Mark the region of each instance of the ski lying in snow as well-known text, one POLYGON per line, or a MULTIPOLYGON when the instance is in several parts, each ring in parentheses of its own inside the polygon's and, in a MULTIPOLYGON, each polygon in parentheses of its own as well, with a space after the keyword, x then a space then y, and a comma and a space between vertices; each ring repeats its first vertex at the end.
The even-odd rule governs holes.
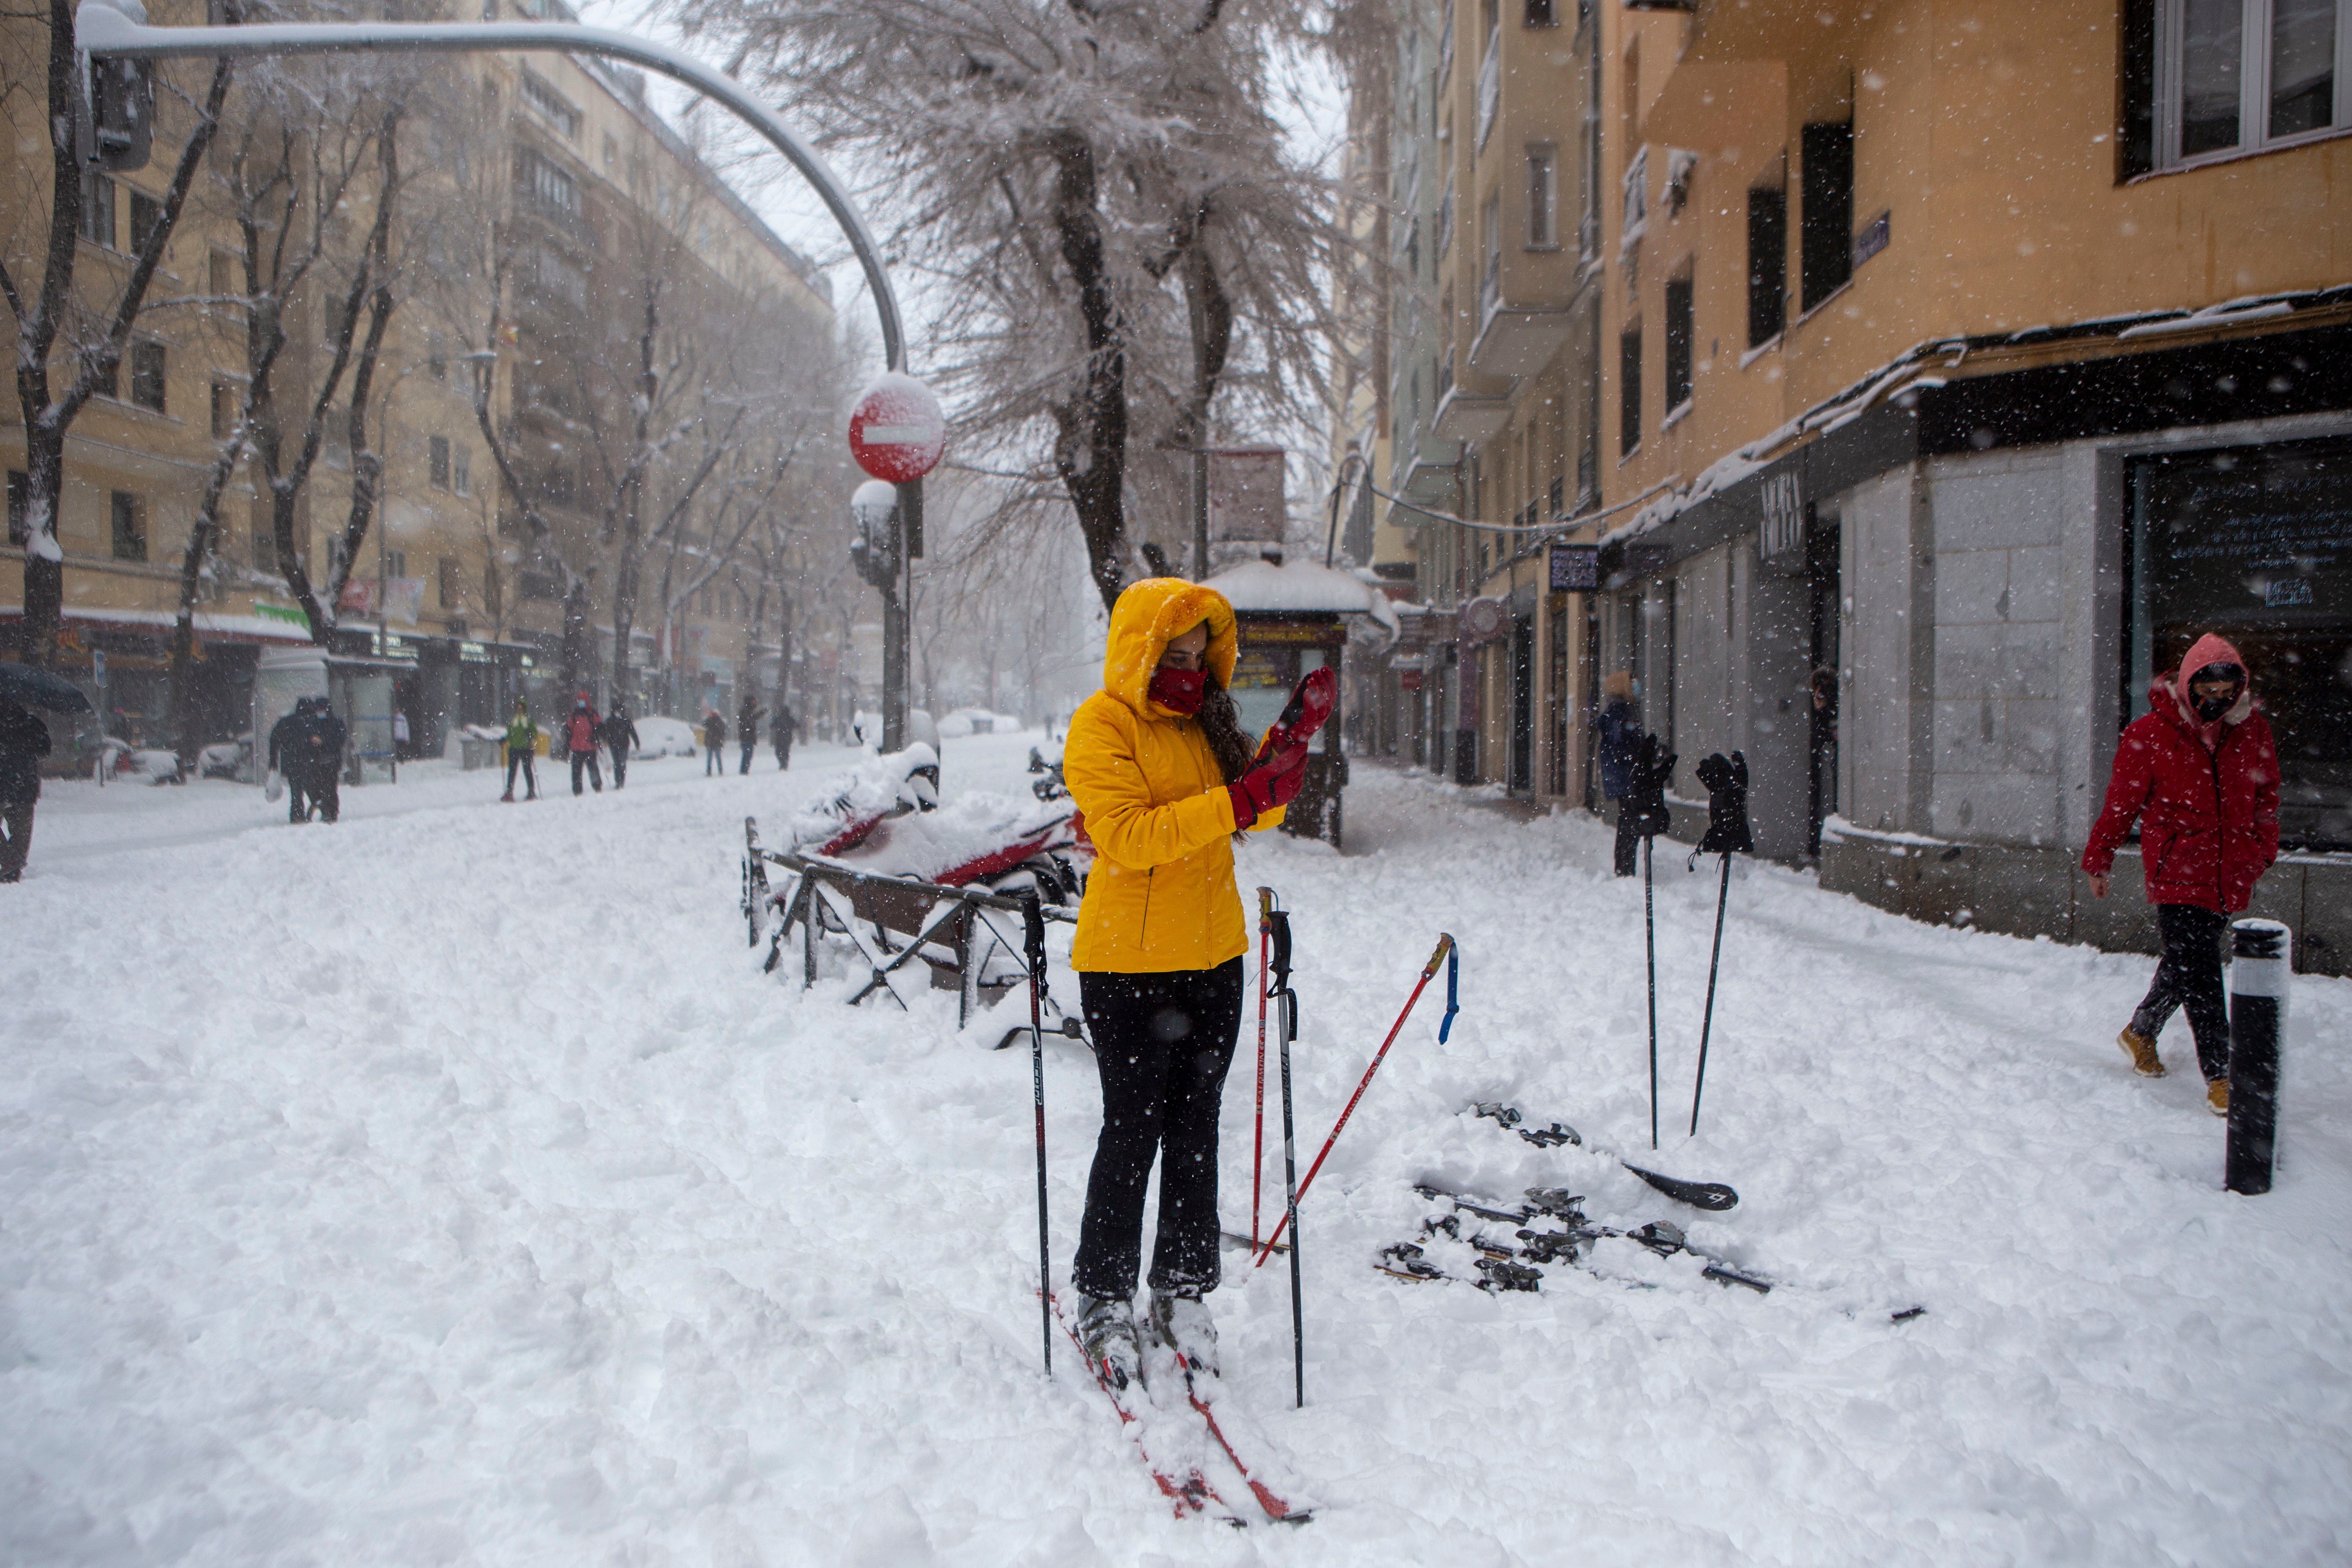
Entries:
MULTIPOLYGON (((1650 1171, 1620 1159, 1618 1163, 1658 1191, 1675 1200, 1709 1212, 1721 1212, 1736 1207, 1739 1200, 1737 1192, 1727 1184, 1693 1182, 1650 1171)), ((1492 1120, 1538 1147, 1581 1146, 1582 1139, 1574 1128, 1556 1121, 1540 1129, 1523 1125, 1523 1114, 1512 1106, 1493 1102, 1476 1102, 1471 1107, 1474 1116, 1492 1120)))
POLYGON ((1048 1297, 1055 1315, 1082 1363, 1087 1366, 1097 1385, 1108 1397, 1160 1492, 1171 1502, 1175 1516, 1181 1519, 1204 1515, 1236 1528, 1245 1528, 1248 1521, 1232 1510, 1195 1465, 1180 1468, 1161 1463, 1145 1436, 1145 1425, 1125 1393, 1113 1383, 1103 1362, 1088 1355, 1057 1295, 1048 1297))
MULTIPOLYGON (((1311 1520, 1311 1510, 1286 1500, 1271 1483, 1277 1479, 1270 1463, 1250 1464, 1218 1418, 1212 1402, 1218 1388, 1217 1378, 1199 1377, 1174 1347, 1146 1330, 1142 1337, 1144 1379, 1154 1411, 1181 1415, 1173 1408, 1172 1391, 1181 1384, 1191 1414, 1197 1416, 1214 1447, 1213 1453, 1221 1453, 1271 1523, 1302 1524, 1311 1520)), ((1243 1435, 1256 1447, 1255 1436, 1245 1429, 1243 1435)))
MULTIPOLYGON (((1629 1238, 1664 1258, 1685 1253, 1702 1262, 1702 1276, 1725 1286, 1738 1285, 1760 1294, 1770 1292, 1773 1284, 1689 1243, 1678 1226, 1656 1220, 1630 1232, 1591 1221, 1582 1214, 1582 1197, 1559 1188, 1529 1188, 1523 1205, 1507 1205, 1420 1183, 1414 1190, 1427 1200, 1450 1204, 1454 1212, 1424 1222, 1423 1238, 1441 1233, 1480 1250, 1479 1267, 1486 1279, 1474 1283, 1490 1290, 1534 1290, 1542 1276, 1538 1265, 1565 1262, 1597 1272, 1587 1260, 1592 1241, 1604 1237, 1629 1238), (1478 1232, 1462 1236, 1459 1216, 1463 1215, 1516 1227, 1517 1247, 1478 1232), (1541 1230, 1523 1227, 1540 1218, 1558 1221, 1565 1229, 1541 1230)), ((1404 1243, 1382 1252, 1383 1268, 1417 1278, 1443 1278, 1417 1243, 1404 1243), (1430 1272, 1408 1266, 1416 1261, 1430 1272)))
MULTIPOLYGON (((1228 1249, 1247 1251, 1253 1253, 1265 1249, 1269 1244, 1233 1231, 1220 1230, 1220 1241, 1228 1249)), ((1277 1241, 1270 1244, 1274 1252, 1286 1254, 1290 1249, 1287 1241, 1277 1241)))
POLYGON ((1210 1404, 1202 1399, 1188 1370, 1185 1374, 1188 1400, 1194 1410, 1201 1415, 1209 1432, 1271 1521, 1302 1525, 1313 1518, 1312 1510, 1294 1506, 1274 1491, 1264 1477, 1263 1469, 1255 1470, 1242 1458, 1217 1418, 1210 1404))

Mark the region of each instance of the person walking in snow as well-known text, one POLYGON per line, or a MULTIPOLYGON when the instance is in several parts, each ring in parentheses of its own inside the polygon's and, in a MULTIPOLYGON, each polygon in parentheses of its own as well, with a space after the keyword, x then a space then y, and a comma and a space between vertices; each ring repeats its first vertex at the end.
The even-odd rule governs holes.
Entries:
POLYGON ((267 742, 267 769, 278 774, 289 795, 289 824, 308 822, 307 780, 297 773, 295 740, 311 699, 297 699, 296 706, 274 723, 267 742))
POLYGON ((799 721, 795 713, 788 705, 780 700, 771 724, 772 744, 781 771, 788 771, 791 749, 797 736, 799 721))
POLYGON ((706 759, 706 778, 715 773, 724 776, 723 749, 727 737, 726 722, 714 707, 706 710, 701 730, 706 759))
POLYGON ((332 824, 340 820, 339 786, 348 733, 344 721, 333 713, 327 697, 311 697, 297 706, 302 715, 292 738, 295 766, 288 770, 289 790, 299 787, 307 793, 311 809, 326 823, 332 824))
POLYGON ((618 701, 602 724, 600 740, 611 751, 614 789, 618 791, 625 786, 626 766, 633 749, 641 742, 624 703, 618 701))
POLYGON ((505 737, 506 759, 506 784, 501 802, 511 803, 514 799, 513 789, 518 768, 521 773, 528 789, 527 800, 537 799, 534 760, 539 733, 535 720, 530 712, 525 698, 520 695, 516 698, 505 737))
POLYGON ((1597 757, 1603 796, 1620 803, 1612 865, 1616 877, 1632 877, 1636 870, 1639 839, 1624 801, 1631 788, 1633 749, 1641 732, 1633 699, 1634 688, 1630 671, 1614 670, 1603 679, 1603 692, 1608 703, 1592 723, 1598 738, 1597 757))
POLYGON ((11 700, 0 699, 0 884, 19 882, 26 861, 40 785, 38 761, 51 752, 53 742, 47 727, 34 712, 11 700))
POLYGON ((747 774, 755 751, 760 721, 766 710, 757 704, 754 696, 748 689, 738 710, 737 737, 740 749, 739 775, 747 774))
POLYGON ((588 691, 576 692, 574 706, 566 721, 566 739, 570 761, 572 787, 575 796, 583 795, 583 768, 598 794, 602 792, 603 784, 598 749, 602 740, 603 720, 593 710, 588 691))
POLYGON ((2229 1026, 2220 949, 2231 918, 2248 907, 2252 888, 2277 858, 2280 769, 2272 731, 2258 709, 2243 659, 2230 642, 2210 633, 2197 640, 2179 667, 2156 678, 2149 689, 2150 710, 2122 731, 2102 814, 2094 827, 2081 862, 2095 898, 2107 897, 2115 853, 2137 821, 2147 897, 2156 907, 2163 952, 2152 984, 2117 1041, 2144 1077, 2165 1075, 2156 1039, 2175 1011, 2186 1007, 2210 1109, 2219 1116, 2228 1111, 2229 1026))
POLYGON ((1238 656, 1235 615, 1216 590, 1178 579, 1153 577, 1129 585, 1112 608, 1102 688, 1073 717, 1065 754, 1066 778, 1098 851, 1073 941, 1082 1007, 1100 1076, 1103 1113, 1072 1277, 1079 1297, 1078 1334, 1088 1356, 1120 1388, 1140 1374, 1140 1349, 1133 1307, 1147 1181, 1156 1154, 1161 1166, 1159 1205, 1148 1329, 1200 1373, 1214 1375, 1214 1328, 1202 1298, 1218 1284, 1217 1155, 1219 1101, 1240 1025, 1248 933, 1234 873, 1234 835, 1276 826, 1305 776, 1304 742, 1256 765, 1227 689, 1238 656))

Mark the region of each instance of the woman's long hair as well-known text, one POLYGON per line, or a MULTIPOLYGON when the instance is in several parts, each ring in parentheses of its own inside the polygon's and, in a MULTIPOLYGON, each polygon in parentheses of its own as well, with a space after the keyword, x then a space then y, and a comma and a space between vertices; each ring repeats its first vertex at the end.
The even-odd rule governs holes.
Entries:
POLYGON ((1236 705, 1212 670, 1205 673, 1203 698, 1196 717, 1227 784, 1237 782, 1249 766, 1255 747, 1241 727, 1236 705))

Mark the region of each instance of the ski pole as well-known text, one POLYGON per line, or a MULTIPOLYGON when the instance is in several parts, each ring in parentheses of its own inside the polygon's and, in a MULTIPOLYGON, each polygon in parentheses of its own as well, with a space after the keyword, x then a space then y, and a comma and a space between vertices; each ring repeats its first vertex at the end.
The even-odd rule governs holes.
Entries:
POLYGON ((1285 1162, 1286 1222, 1291 1229, 1290 1261, 1292 1310, 1294 1332, 1294 1378, 1296 1407, 1303 1408, 1303 1290, 1297 1207, 1298 1194, 1296 1167, 1290 1047, 1297 1036, 1296 995, 1289 986, 1291 944, 1287 913, 1269 909, 1267 918, 1274 952, 1273 965, 1276 975, 1279 1016, 1277 1025, 1285 1162))
POLYGON ((1643 841, 1643 868, 1646 967, 1648 994, 1650 1095, 1653 1150, 1658 1147, 1657 1078, 1658 1072, 1653 876, 1654 837, 1644 837, 1643 841))
POLYGON ((1045 924, 1040 901, 1033 892, 1021 900, 1024 930, 1024 952, 1029 971, 1033 1046, 1033 1091, 1034 1112, 1040 1266, 1040 1294, 1045 1369, 1051 1375, 1053 1326, 1050 1287, 1045 1104, 1043 1081, 1042 996, 1045 983, 1045 924))
MULTIPOLYGON (((1370 1063, 1309 1170, 1306 1180, 1298 1185, 1297 1196, 1303 1198, 1382 1061, 1413 1009, 1424 989, 1454 948, 1451 933, 1441 933, 1438 944, 1391 1030, 1370 1063)), ((1280 1222, 1253 1265, 1261 1267, 1281 1235, 1284 1225, 1280 1222)))
POLYGON ((1257 1032, 1256 1082, 1254 1135, 1252 1215, 1250 1236, 1254 1247, 1259 1238, 1260 1199, 1262 1191, 1267 996, 1267 964, 1269 932, 1273 916, 1273 890, 1262 886, 1257 889, 1259 907, 1259 967, 1257 989, 1257 1032))
POLYGON ((1707 1055, 1713 1002, 1715 997, 1729 879, 1729 853, 1723 851, 1717 914, 1715 928, 1692 1110, 1690 1134, 1696 1136, 1707 1055))

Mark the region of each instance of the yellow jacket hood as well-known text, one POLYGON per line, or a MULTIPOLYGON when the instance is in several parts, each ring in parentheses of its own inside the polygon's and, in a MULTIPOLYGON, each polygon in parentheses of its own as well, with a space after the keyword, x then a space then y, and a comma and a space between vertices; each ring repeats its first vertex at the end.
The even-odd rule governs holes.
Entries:
POLYGON ((1141 716, 1166 719, 1179 716, 1149 700, 1149 684, 1170 641, 1205 623, 1211 633, 1204 665, 1221 688, 1230 688, 1238 654, 1235 616, 1228 601, 1217 590, 1181 579, 1162 577, 1141 580, 1125 588, 1112 608, 1103 676, 1103 688, 1141 716))

